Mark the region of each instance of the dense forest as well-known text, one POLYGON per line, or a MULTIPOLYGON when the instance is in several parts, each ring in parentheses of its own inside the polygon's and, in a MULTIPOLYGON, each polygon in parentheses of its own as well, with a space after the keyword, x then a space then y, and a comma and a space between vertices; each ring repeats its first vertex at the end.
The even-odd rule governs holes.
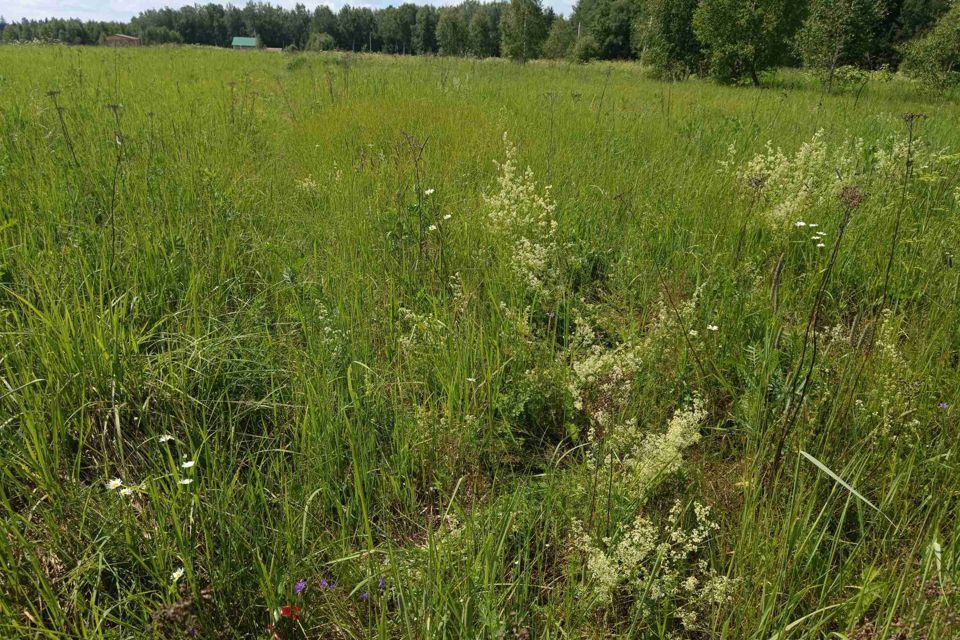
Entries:
POLYGON ((825 83, 830 87, 846 69, 896 69, 903 63, 938 87, 956 82, 960 64, 960 3, 949 0, 708 0, 579 0, 568 18, 534 0, 484 3, 471 0, 449 7, 407 4, 379 9, 345 6, 336 13, 323 4, 312 11, 300 3, 290 10, 267 3, 250 3, 243 7, 208 4, 144 11, 127 23, 59 19, 7 21, 0 17, 0 40, 5 43, 38 41, 96 45, 111 33, 122 32, 140 36, 145 44, 176 43, 228 47, 233 36, 256 36, 261 46, 301 50, 334 50, 489 57, 503 56, 522 61, 535 58, 571 58, 578 61, 639 58, 662 75, 674 78, 707 73, 723 81, 759 81, 760 73, 773 66, 802 65, 822 71, 825 83))

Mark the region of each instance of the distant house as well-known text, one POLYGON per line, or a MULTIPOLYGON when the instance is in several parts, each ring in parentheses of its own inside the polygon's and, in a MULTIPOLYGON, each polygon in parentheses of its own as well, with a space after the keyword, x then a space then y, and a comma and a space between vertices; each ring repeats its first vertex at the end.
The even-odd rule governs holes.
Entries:
POLYGON ((232 42, 232 48, 237 49, 253 49, 257 47, 256 38, 252 37, 241 37, 233 37, 232 42))
POLYGON ((104 37, 104 42, 105 46, 117 47, 140 46, 141 42, 140 38, 123 34, 116 34, 104 37))

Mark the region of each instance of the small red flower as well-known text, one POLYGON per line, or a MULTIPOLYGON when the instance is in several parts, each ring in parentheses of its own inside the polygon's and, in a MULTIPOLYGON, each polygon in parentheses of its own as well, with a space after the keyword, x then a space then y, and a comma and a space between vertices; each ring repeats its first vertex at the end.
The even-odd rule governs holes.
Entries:
POLYGON ((297 622, 300 618, 300 607, 293 605, 289 605, 281 607, 280 612, 281 617, 293 619, 292 620, 297 622))

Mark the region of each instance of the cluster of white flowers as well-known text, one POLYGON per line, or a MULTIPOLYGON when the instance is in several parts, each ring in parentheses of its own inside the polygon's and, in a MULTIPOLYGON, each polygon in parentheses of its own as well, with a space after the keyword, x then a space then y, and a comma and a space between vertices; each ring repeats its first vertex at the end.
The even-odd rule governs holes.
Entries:
POLYGON ((422 315, 404 307, 400 307, 399 311, 401 319, 403 333, 397 341, 401 351, 411 355, 434 349, 440 345, 447 330, 446 325, 432 315, 424 314, 422 315))
POLYGON ((622 458, 623 476, 622 481, 624 489, 632 496, 645 496, 660 479, 680 469, 683 451, 699 442, 700 438, 700 423, 707 417, 701 398, 695 398, 689 406, 676 412, 668 423, 666 432, 648 434, 638 443, 633 443, 629 453, 622 458))
POLYGON ((861 138, 848 139, 836 145, 828 145, 822 128, 790 156, 768 142, 765 152, 758 154, 741 166, 736 163, 736 148, 731 145, 728 159, 720 163, 727 170, 734 170, 739 183, 751 192, 769 226, 774 230, 783 231, 788 222, 796 220, 795 226, 817 226, 802 221, 802 215, 815 215, 827 205, 832 205, 845 187, 856 184, 866 188, 876 196, 899 187, 909 162, 912 175, 919 180, 931 182, 947 179, 950 174, 946 167, 960 157, 931 149, 924 141, 917 138, 911 140, 904 134, 894 135, 874 148, 869 148, 861 138))
MULTIPOLYGON (((685 327, 691 326, 694 322, 695 313, 705 284, 701 284, 693 292, 690 297, 673 305, 669 304, 662 294, 657 303, 657 312, 650 327, 644 337, 644 350, 658 348, 670 334, 678 334, 685 327)), ((695 329, 687 331, 694 337, 699 334, 695 329)), ((717 330, 716 325, 708 325, 708 330, 713 331, 717 330)))
POLYGON ((336 327, 333 318, 325 304, 315 300, 317 318, 320 334, 320 342, 330 356, 331 360, 339 362, 343 359, 347 351, 348 333, 345 331, 336 327))
POLYGON ((554 217, 556 206, 550 195, 550 186, 539 189, 530 168, 523 172, 518 169, 516 148, 504 133, 505 161, 498 164, 499 172, 496 192, 485 196, 488 227, 492 234, 507 239, 511 246, 511 265, 516 276, 532 291, 543 291, 557 279, 554 266, 558 248, 556 239, 557 223, 554 217))
POLYGON ((296 181, 297 188, 302 191, 309 193, 315 193, 319 191, 319 186, 313 178, 313 177, 309 175, 296 181))
POLYGON ((144 484, 131 485, 127 485, 119 478, 114 478, 106 483, 108 491, 116 491, 123 496, 129 496, 138 491, 143 491, 145 487, 144 484))
POLYGON ((470 303, 472 296, 465 291, 462 278, 460 272, 454 272, 448 279, 448 285, 452 298, 452 306, 455 314, 458 318, 464 316, 470 303))
POLYGON ((670 600, 676 617, 687 630, 695 630, 702 614, 729 600, 733 584, 730 579, 710 571, 707 561, 701 557, 709 538, 719 526, 710 519, 709 508, 700 504, 694 504, 695 523, 687 529, 682 522, 683 509, 679 502, 674 505, 664 523, 658 526, 642 515, 638 515, 630 527, 620 527, 615 535, 597 540, 585 533, 580 522, 573 522, 573 547, 584 555, 588 580, 584 602, 588 609, 601 609, 607 607, 621 594, 623 600, 632 600, 639 613, 644 616, 661 601, 670 600))
POLYGON ((827 146, 822 129, 815 133, 811 140, 802 144, 792 156, 788 156, 779 148, 774 149, 768 141, 766 151, 755 156, 735 173, 740 183, 754 192, 765 218, 771 227, 782 231, 786 222, 800 219, 801 215, 818 209, 838 196, 842 188, 857 175, 865 144, 860 138, 832 150, 827 146))
POLYGON ((875 378, 875 385, 872 391, 874 411, 873 416, 879 423, 878 435, 885 436, 896 435, 904 430, 913 428, 919 425, 915 420, 907 424, 903 424, 903 418, 914 413, 914 398, 919 390, 916 388, 915 379, 906 360, 900 351, 899 344, 901 336, 901 330, 898 318, 889 310, 885 310, 883 314, 884 318, 876 339, 874 361, 877 371, 875 378))

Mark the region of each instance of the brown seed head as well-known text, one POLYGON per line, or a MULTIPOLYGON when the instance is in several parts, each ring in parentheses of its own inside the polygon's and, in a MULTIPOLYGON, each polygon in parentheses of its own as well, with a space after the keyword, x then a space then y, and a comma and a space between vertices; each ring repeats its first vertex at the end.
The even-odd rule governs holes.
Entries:
POLYGON ((863 193, 859 186, 853 185, 849 185, 844 187, 839 195, 839 199, 844 206, 850 209, 855 209, 859 207, 863 198, 863 193))

